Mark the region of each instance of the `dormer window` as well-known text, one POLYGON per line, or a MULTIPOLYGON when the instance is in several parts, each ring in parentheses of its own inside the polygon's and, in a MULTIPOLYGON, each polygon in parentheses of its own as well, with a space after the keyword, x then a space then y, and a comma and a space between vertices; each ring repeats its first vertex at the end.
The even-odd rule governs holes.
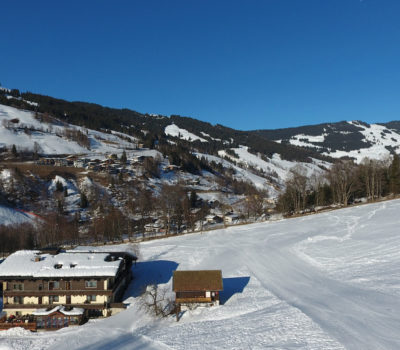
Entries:
POLYGON ((75 268, 77 264, 75 263, 71 263, 70 266, 70 268, 75 268))
POLYGON ((61 269, 63 265, 60 263, 56 264, 54 266, 55 269, 61 269))

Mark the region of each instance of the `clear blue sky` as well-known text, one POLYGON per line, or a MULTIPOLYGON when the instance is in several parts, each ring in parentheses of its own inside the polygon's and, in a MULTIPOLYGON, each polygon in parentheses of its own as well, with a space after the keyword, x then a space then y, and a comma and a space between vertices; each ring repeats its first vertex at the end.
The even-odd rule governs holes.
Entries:
POLYGON ((297 0, 223 1, 209 0, 71 1, 41 1, 5 1, 1 3, 0 82, 3 86, 14 87, 70 100, 89 101, 112 107, 125 107, 145 113, 179 114, 240 129, 276 128, 354 119, 376 122, 400 119, 400 0, 297 0))

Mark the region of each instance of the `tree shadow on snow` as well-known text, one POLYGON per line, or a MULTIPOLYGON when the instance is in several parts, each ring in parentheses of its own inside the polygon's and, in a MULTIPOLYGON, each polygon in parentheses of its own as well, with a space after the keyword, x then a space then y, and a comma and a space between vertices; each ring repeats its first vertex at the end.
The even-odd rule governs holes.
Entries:
POLYGON ((242 293, 244 289, 247 285, 249 283, 250 277, 234 277, 232 278, 223 278, 223 288, 224 288, 220 295, 220 300, 221 304, 225 304, 234 294, 238 293, 242 293))
POLYGON ((134 266, 132 268, 133 279, 126 291, 124 297, 125 298, 132 297, 130 296, 136 297, 142 294, 144 289, 147 285, 154 284, 164 284, 168 282, 172 277, 173 273, 177 268, 179 264, 173 261, 165 260, 157 260, 153 261, 149 261, 139 262, 134 266))

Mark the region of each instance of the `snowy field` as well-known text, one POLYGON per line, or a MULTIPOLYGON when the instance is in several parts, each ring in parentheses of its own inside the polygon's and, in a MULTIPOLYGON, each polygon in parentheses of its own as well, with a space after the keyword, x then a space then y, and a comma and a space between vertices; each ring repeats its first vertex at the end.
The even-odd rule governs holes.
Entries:
POLYGON ((400 349, 400 245, 399 224, 400 200, 339 210, 327 213, 275 222, 255 224, 143 243, 141 247, 142 260, 134 270, 136 276, 126 295, 131 304, 129 309, 108 319, 91 321, 84 326, 52 332, 34 334, 17 330, 0 332, 0 349, 69 349, 264 349, 400 349), (174 317, 155 321, 138 309, 138 297, 140 287, 149 282, 171 285, 170 275, 174 269, 222 269, 224 281, 223 306, 186 311, 178 323, 174 317))

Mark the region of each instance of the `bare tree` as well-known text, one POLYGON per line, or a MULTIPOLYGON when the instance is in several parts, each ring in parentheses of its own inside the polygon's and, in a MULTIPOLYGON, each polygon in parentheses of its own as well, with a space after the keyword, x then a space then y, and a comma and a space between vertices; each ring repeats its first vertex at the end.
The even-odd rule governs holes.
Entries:
POLYGON ((333 190, 336 201, 346 207, 350 198, 353 192, 356 178, 355 177, 355 173, 356 167, 352 161, 341 161, 333 165, 328 174, 328 178, 333 190))
POLYGON ((309 180, 309 184, 311 191, 313 191, 315 195, 314 202, 314 206, 319 206, 323 205, 326 200, 325 196, 324 187, 325 186, 326 186, 328 182, 326 178, 325 174, 324 174, 320 172, 315 172, 310 176, 309 180))
POLYGON ((179 222, 181 225, 183 218, 183 201, 186 196, 186 194, 182 186, 178 185, 171 185, 163 184, 160 194, 159 199, 159 203, 163 214, 163 218, 166 232, 167 235, 170 231, 172 222, 175 222, 179 227, 179 222))
POLYGON ((146 291, 142 294, 140 303, 142 308, 148 313, 154 316, 159 317, 165 317, 169 315, 173 311, 175 307, 175 303, 173 299, 169 297, 169 288, 165 286, 161 287, 156 284, 152 284, 146 287, 146 291))
POLYGON ((256 219, 262 215, 264 211, 264 197, 259 194, 254 194, 246 197, 245 203, 245 209, 247 213, 247 217, 250 218, 250 216, 252 216, 256 219))
POLYGON ((308 181, 306 170, 301 165, 297 165, 290 169, 289 176, 286 182, 286 191, 292 203, 293 208, 295 212, 299 212, 305 209, 308 181))
POLYGON ((383 178, 386 170, 389 166, 383 161, 375 160, 364 158, 359 168, 359 176, 366 193, 367 199, 374 200, 381 197, 383 189, 383 178))

